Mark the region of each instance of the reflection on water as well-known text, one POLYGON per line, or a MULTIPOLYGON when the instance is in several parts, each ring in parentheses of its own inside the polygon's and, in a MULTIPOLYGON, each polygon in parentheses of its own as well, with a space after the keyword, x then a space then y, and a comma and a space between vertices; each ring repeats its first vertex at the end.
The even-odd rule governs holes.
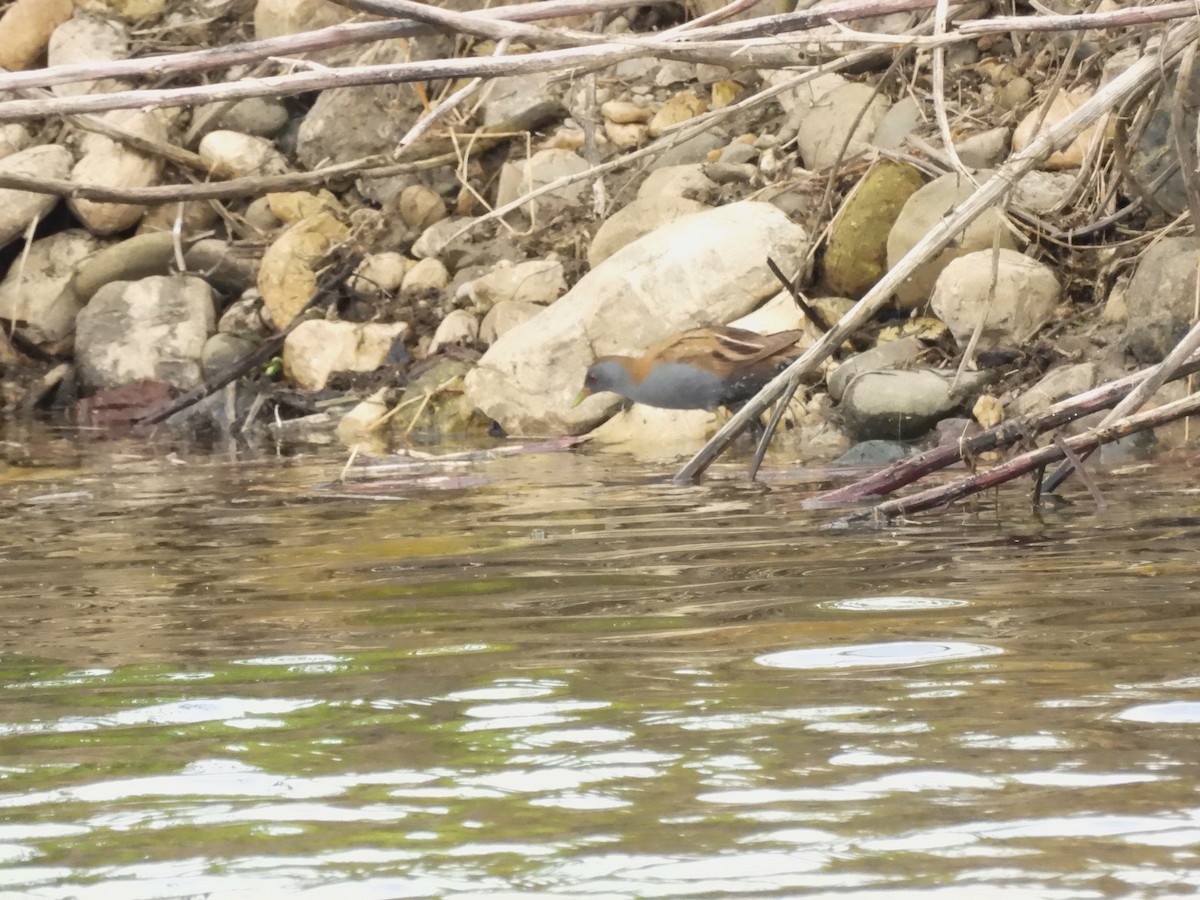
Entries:
POLYGON ((338 477, 340 457, 237 463, 182 455, 168 462, 122 447, 64 455, 59 469, 8 469, 1 487, 6 521, 0 560, 0 893, 51 898, 265 897, 602 897, 771 896, 1055 898, 1192 896, 1200 883, 1196 740, 1200 711, 1197 539, 1200 505, 1184 470, 1101 477, 1109 505, 1098 512, 1090 501, 1033 516, 1019 490, 888 529, 829 528, 838 514, 803 509, 813 487, 775 472, 769 487, 743 484, 732 467, 699 488, 670 488, 656 472, 581 453, 556 453, 463 464, 451 480, 395 478, 371 494, 320 487, 338 477))

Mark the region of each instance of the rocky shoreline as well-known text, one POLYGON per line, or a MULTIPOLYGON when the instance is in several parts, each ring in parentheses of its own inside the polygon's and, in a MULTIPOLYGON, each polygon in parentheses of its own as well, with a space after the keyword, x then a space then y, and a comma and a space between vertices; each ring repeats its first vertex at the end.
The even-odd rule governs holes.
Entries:
MULTIPOLYGON (((845 316, 996 172, 1141 60, 1162 24, 1051 31, 987 30, 987 4, 954 7, 955 40, 933 53, 886 37, 927 35, 934 13, 921 8, 778 32, 791 3, 595 5, 513 30, 526 7, 501 7, 486 21, 465 3, 450 3, 438 32, 349 43, 281 61, 275 42, 389 21, 362 17, 389 3, 265 0, 197 5, 154 0, 17 0, 0 20, 1 63, 0 140, 0 415, 123 427, 145 420, 184 391, 208 395, 165 420, 184 432, 291 441, 334 441, 382 451, 402 444, 487 441, 499 436, 589 435, 593 444, 662 460, 694 453, 720 425, 714 412, 622 406, 612 393, 572 406, 587 365, 599 354, 636 353, 674 332, 727 323, 763 333, 801 328, 812 345, 822 334, 768 265, 785 271, 827 324, 845 316), (202 104, 154 90, 124 62, 242 46, 262 47, 260 63, 218 68, 221 87, 247 85, 283 68, 329 74, 328 88, 242 97, 214 88, 202 104), (342 85, 336 77, 377 67, 537 58, 540 44, 625 48, 622 58, 525 74, 342 85), (706 36, 689 55, 668 42, 692 28, 706 36), (354 272, 328 290, 320 278, 350 259, 354 272), (735 30, 770 26, 775 38, 738 38, 735 30), (113 101, 107 112, 71 112, 97 100, 113 101), (142 108, 114 108, 141 89, 142 108)), ((1175 78, 1085 126, 905 276, 872 317, 805 379, 771 451, 789 461, 875 465, 1041 409, 1164 358, 1195 321, 1196 241, 1183 235, 1195 189, 1179 164, 1180 133, 1195 141, 1195 112, 1176 99, 1175 78)), ((1184 428, 1158 428, 1158 446, 1179 446, 1184 428)), ((1159 390, 1159 402, 1187 394, 1180 381, 1159 390)), ((196 79, 161 75, 167 88, 196 79)))

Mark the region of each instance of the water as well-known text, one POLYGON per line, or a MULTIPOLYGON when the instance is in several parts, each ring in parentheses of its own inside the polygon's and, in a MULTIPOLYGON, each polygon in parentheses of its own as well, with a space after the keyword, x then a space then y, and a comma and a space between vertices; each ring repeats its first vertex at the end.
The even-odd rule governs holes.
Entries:
POLYGON ((248 462, 114 444, 89 449, 54 443, 35 452, 51 466, 7 468, 0 487, 0 895, 43 898, 278 897, 911 897, 1058 898, 1193 896, 1200 882, 1198 537, 1200 502, 1187 462, 1102 475, 1103 509, 1073 487, 1076 505, 1033 514, 1016 486, 963 506, 884 528, 834 527, 839 513, 804 509, 817 485, 778 470, 769 485, 748 485, 729 467, 698 488, 670 488, 660 471, 578 451, 528 455, 336 486, 340 455, 248 462))

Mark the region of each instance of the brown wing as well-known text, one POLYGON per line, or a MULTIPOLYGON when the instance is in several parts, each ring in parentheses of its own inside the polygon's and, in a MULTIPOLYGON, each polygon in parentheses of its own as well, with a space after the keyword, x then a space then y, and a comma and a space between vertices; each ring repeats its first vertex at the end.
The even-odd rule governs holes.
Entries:
POLYGON ((726 327, 711 327, 691 330, 671 337, 651 347, 646 354, 646 358, 661 361, 672 361, 695 365, 723 376, 748 368, 791 348, 802 336, 802 331, 788 331, 765 335, 742 329, 726 327))

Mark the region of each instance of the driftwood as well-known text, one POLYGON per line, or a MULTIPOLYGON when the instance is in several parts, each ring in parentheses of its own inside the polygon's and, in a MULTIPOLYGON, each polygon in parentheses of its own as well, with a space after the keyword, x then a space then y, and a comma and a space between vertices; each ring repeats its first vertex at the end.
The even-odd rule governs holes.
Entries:
MULTIPOLYGON (((987 470, 944 486, 935 487, 903 498, 882 503, 870 510, 851 517, 851 521, 875 520, 882 521, 941 506, 1004 483, 1024 474, 1064 458, 1064 449, 1055 443, 1021 455, 987 470)), ((1061 442, 1067 449, 1078 454, 1089 452, 1101 445, 1138 432, 1151 429, 1200 412, 1200 391, 1168 404, 1091 429, 1061 442)))
MULTIPOLYGON (((1013 419, 980 433, 964 438, 956 443, 937 447, 893 464, 854 483, 820 495, 808 503, 813 506, 825 506, 856 502, 890 493, 927 475, 983 453, 1003 448, 1062 426, 1090 414, 1116 406, 1122 399, 1132 394, 1138 386, 1146 383, 1155 370, 1147 369, 1054 404, 1046 411, 1013 419)), ((1181 378, 1200 370, 1200 354, 1194 354, 1171 372, 1170 380, 1181 378)))

